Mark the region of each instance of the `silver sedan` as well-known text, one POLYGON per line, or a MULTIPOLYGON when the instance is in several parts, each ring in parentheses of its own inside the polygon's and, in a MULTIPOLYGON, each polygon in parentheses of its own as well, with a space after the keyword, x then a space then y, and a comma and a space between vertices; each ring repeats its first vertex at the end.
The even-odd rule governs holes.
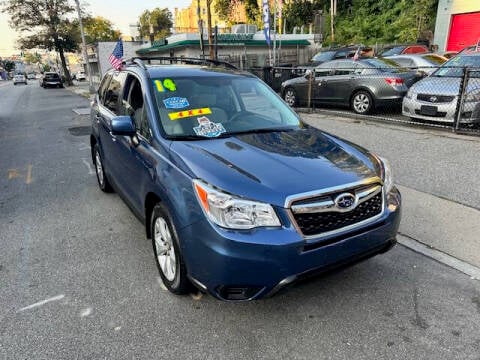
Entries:
POLYGON ((460 55, 448 61, 430 76, 414 84, 409 90, 403 100, 402 109, 403 115, 416 119, 449 123, 453 123, 455 117, 460 90, 460 86, 465 67, 473 70, 465 88, 465 96, 460 121, 463 123, 480 123, 480 53, 470 53, 460 55))

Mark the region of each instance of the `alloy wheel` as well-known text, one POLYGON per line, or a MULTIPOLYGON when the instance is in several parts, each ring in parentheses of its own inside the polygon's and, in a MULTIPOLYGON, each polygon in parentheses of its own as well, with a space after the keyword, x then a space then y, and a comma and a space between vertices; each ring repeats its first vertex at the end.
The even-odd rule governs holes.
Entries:
POLYGON ((353 103, 354 110, 358 113, 365 113, 369 110, 371 105, 370 100, 367 94, 364 93, 360 93, 354 96, 353 103))
POLYGON ((154 227, 154 241, 156 252, 157 257, 160 268, 163 274, 168 281, 174 281, 176 274, 176 266, 177 258, 175 253, 175 249, 173 245, 173 238, 167 223, 163 217, 159 217, 155 220, 154 227))

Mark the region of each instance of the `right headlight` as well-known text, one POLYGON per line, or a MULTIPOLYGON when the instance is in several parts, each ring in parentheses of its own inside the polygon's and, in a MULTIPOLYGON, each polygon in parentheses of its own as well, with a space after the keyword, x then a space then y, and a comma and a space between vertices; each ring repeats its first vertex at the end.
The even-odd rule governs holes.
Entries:
POLYGON ((465 101, 466 102, 480 102, 480 89, 475 89, 477 90, 470 91, 470 92, 466 94, 465 101))
POLYGON ((208 218, 214 223, 224 228, 233 229, 250 229, 258 227, 281 227, 280 222, 274 210, 270 204, 243 199, 238 197, 215 189, 199 180, 193 180, 193 184, 200 204, 208 218))
POLYGON ((391 166, 388 160, 384 158, 380 157, 378 157, 381 163, 382 169, 382 178, 384 185, 385 192, 388 193, 392 190, 394 181, 391 166))

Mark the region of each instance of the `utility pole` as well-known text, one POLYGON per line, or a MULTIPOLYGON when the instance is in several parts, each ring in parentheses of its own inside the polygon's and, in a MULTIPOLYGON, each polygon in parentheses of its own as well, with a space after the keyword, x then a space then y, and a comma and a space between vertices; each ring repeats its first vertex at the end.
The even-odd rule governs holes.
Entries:
POLYGON ((92 77, 90 64, 88 58, 87 50, 83 25, 79 0, 75 0, 76 5, 79 19, 79 23, 82 42, 83 57, 86 65, 88 78, 89 80, 89 90, 90 94, 96 93, 95 92, 95 86, 94 88, 92 77))
POLYGON ((197 11, 198 27, 200 39, 200 49, 202 53, 202 57, 205 58, 204 48, 203 41, 203 22, 201 18, 201 11, 200 4, 200 0, 197 0, 197 11))
POLYGON ((334 31, 334 16, 336 15, 337 1, 338 0, 331 0, 330 14, 331 16, 331 41, 333 44, 335 40, 334 31))
POLYGON ((212 0, 206 0, 207 14, 207 26, 208 36, 209 48, 209 52, 210 60, 214 60, 215 55, 214 54, 213 44, 212 37, 212 33, 211 14, 211 4, 212 0))

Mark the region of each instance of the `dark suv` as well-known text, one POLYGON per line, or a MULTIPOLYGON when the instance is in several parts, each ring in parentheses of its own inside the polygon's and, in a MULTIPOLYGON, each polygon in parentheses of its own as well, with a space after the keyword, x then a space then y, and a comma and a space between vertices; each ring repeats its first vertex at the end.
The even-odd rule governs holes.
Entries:
POLYGON ((50 87, 54 87, 63 88, 63 83, 59 74, 54 72, 45 72, 40 80, 40 86, 44 88, 50 87))
POLYGON ((91 150, 100 189, 107 192, 115 189, 144 224, 147 238, 151 238, 156 262, 163 283, 172 293, 186 293, 192 284, 222 300, 250 300, 273 294, 281 288, 307 275, 351 263, 386 251, 394 245, 400 218, 400 194, 393 184, 392 174, 387 161, 351 143, 304 124, 296 113, 275 93, 256 77, 221 63, 197 59, 167 58, 169 65, 148 65, 139 58, 127 61, 121 71, 108 71, 102 80, 91 110, 92 127, 91 150))

